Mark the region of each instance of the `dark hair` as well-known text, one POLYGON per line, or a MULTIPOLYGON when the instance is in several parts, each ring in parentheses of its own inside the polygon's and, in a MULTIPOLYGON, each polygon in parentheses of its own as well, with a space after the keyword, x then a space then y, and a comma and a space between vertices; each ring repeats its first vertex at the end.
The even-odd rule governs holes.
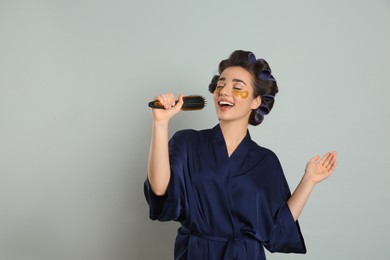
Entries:
POLYGON ((219 75, 215 75, 212 79, 209 85, 209 91, 213 94, 217 86, 217 83, 221 73, 228 67, 238 66, 244 68, 252 75, 254 90, 253 97, 261 96, 261 104, 257 110, 253 110, 249 118, 249 124, 253 125, 257 125, 261 123, 266 115, 270 112, 274 104, 275 96, 278 92, 278 87, 275 78, 272 76, 270 67, 264 59, 257 59, 253 53, 248 51, 238 50, 232 53, 229 58, 221 61, 218 68, 219 75))

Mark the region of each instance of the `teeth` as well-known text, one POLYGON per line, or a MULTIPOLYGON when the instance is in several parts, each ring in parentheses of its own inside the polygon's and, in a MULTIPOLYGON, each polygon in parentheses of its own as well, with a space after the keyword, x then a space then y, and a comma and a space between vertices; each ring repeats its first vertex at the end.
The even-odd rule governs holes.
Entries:
POLYGON ((219 105, 223 105, 234 106, 234 104, 226 101, 221 101, 220 100, 219 105))

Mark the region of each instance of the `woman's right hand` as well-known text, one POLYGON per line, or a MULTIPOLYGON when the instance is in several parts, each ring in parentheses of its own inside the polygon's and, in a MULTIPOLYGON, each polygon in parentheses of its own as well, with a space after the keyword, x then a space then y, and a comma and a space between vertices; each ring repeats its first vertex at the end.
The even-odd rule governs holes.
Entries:
POLYGON ((165 121, 167 122, 181 110, 183 103, 183 95, 179 95, 178 102, 176 105, 176 99, 173 93, 168 93, 166 94, 162 94, 154 98, 156 99, 153 100, 158 100, 164 108, 165 109, 152 109, 152 111, 153 117, 155 121, 165 121))
POLYGON ((169 120, 181 110, 183 103, 183 95, 179 96, 177 105, 175 97, 172 93, 167 94, 163 94, 154 98, 158 100, 165 109, 160 109, 158 108, 152 109, 153 119, 152 135, 150 149, 148 164, 148 179, 152 190, 154 194, 161 196, 165 194, 169 183, 171 173, 170 171, 168 139, 168 130, 169 120))

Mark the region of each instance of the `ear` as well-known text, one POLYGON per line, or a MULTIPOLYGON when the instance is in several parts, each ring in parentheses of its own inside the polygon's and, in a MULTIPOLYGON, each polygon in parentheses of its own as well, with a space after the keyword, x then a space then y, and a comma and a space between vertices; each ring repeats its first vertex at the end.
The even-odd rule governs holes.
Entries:
POLYGON ((251 108, 253 109, 257 109, 261 104, 261 96, 258 96, 252 100, 252 103, 251 108))

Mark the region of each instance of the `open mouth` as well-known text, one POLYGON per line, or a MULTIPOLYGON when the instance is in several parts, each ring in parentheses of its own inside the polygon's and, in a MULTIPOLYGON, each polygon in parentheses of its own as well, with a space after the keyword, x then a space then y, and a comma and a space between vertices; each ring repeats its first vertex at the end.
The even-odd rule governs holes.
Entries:
POLYGON ((224 107, 234 107, 234 104, 230 102, 226 101, 221 101, 217 104, 219 104, 219 106, 224 107))

